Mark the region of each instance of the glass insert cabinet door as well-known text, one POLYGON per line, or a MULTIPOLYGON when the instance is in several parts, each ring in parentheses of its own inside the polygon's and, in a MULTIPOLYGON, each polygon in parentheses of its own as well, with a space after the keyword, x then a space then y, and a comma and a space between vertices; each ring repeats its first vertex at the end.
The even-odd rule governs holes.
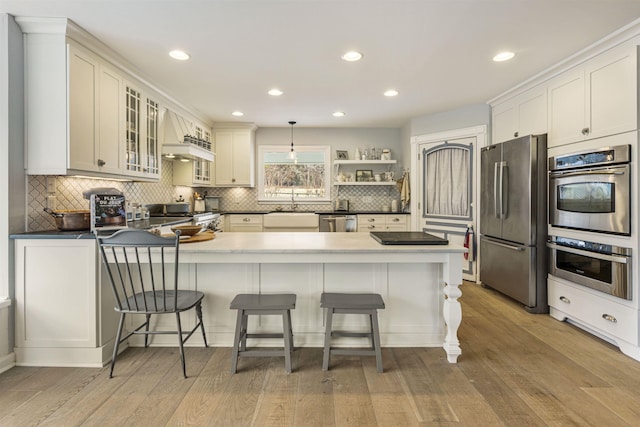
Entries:
POLYGON ((125 102, 126 132, 126 169, 132 171, 142 171, 141 158, 140 120, 141 110, 141 93, 138 91, 128 86, 126 87, 125 102))
POLYGON ((472 145, 451 143, 446 142, 440 145, 424 150, 422 156, 424 174, 423 197, 424 202, 423 217, 448 217, 471 218, 472 186, 472 145))

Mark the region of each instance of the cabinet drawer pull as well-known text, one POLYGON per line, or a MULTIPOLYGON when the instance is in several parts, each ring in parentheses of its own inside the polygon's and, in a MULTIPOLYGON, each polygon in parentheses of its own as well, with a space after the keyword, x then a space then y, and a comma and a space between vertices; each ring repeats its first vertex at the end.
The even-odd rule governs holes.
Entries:
POLYGON ((602 315, 602 318, 613 323, 617 323, 617 319, 613 316, 605 313, 605 314, 602 315))
POLYGON ((398 218, 393 218, 392 221, 394 222, 398 222, 401 220, 398 218))
POLYGON ((375 225, 369 225, 368 228, 371 229, 375 229, 375 225))
POLYGON ((243 221, 245 222, 249 222, 252 220, 249 218, 243 218, 243 221))
POLYGON ((374 218, 370 218, 369 220, 368 218, 368 222, 375 222, 375 219, 374 218))
POLYGON ((570 299, 564 296, 560 296, 559 299, 561 301, 565 303, 569 304, 571 303, 570 299))

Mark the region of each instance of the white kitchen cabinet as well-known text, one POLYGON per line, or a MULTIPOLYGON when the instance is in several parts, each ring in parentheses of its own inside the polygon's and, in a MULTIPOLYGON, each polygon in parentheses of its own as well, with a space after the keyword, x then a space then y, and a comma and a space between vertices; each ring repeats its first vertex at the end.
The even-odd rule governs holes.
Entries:
POLYGON ((216 155, 215 162, 215 186, 240 187, 255 187, 255 127, 251 126, 247 128, 229 129, 214 129, 215 151, 216 155))
MULTIPOLYGON (((28 136, 26 146, 26 171, 32 175, 78 175, 158 181, 159 177, 160 158, 156 156, 153 162, 148 162, 156 169, 152 172, 127 167, 126 163, 131 157, 126 144, 125 123, 129 124, 131 120, 125 120, 125 110, 126 74, 93 51, 66 37, 66 33, 72 25, 65 20, 30 18, 16 18, 25 34, 25 46, 26 124, 28 136)), ((157 148, 144 151, 144 143, 157 143, 157 132, 146 132, 146 126, 155 123, 146 121, 146 106, 143 99, 137 112, 139 125, 135 130, 142 156, 153 155, 157 148), (150 141, 143 139, 148 135, 152 137, 150 141)))
POLYGON ((408 231, 408 214, 357 214, 357 224, 358 232, 385 231, 408 231))
POLYGON ((124 149, 124 164, 125 174, 137 177, 159 180, 161 162, 159 146, 160 110, 159 104, 145 95, 144 91, 127 81, 124 86, 124 100, 123 104, 125 133, 123 145, 124 149))
POLYGON ((638 87, 637 46, 623 45, 588 61, 578 68, 562 74, 551 81, 548 88, 548 146, 551 147, 636 130, 638 126, 638 87))
POLYGON ((225 214, 225 220, 226 222, 224 227, 225 231, 234 232, 263 232, 263 215, 259 214, 225 214))
POLYGON ((123 137, 122 102, 123 79, 120 74, 105 64, 96 56, 81 47, 70 44, 68 64, 69 70, 69 167, 74 170, 110 174, 121 174, 123 170, 123 161, 122 141, 123 137))
POLYGON ((15 341, 16 364, 24 366, 73 366, 102 367, 111 357, 117 322, 111 289, 96 277, 100 269, 95 239, 15 239, 16 336, 15 341))
POLYGON ((517 137, 532 134, 543 134, 547 132, 547 91, 546 87, 532 89, 522 94, 492 107, 492 115, 493 143, 503 142, 517 137))
POLYGON ((620 348, 622 352, 638 359, 640 352, 638 348, 639 340, 639 318, 637 309, 621 300, 617 302, 615 297, 611 297, 593 290, 576 285, 549 275, 548 280, 548 303, 550 307, 550 315, 557 320, 571 320, 592 332, 596 333, 605 338, 616 343, 620 348))
MULTIPOLYGON (((174 162, 173 171, 173 184, 178 185, 196 187, 210 187, 213 183, 213 162, 202 159, 197 159, 187 162, 174 162)), ((195 136, 206 141, 211 141, 211 132, 197 125, 195 127, 195 136)))

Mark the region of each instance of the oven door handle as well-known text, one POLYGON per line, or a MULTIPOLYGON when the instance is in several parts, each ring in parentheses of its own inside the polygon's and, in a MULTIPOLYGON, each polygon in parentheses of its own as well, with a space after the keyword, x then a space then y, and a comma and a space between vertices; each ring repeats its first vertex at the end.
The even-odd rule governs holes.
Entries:
POLYGON ((547 242, 547 247, 557 250, 561 250, 565 252, 581 255, 592 258, 624 264, 628 264, 628 257, 624 256, 609 255, 580 249, 569 247, 563 245, 559 245, 551 242, 547 242))
POLYGON ((598 175, 624 175, 625 173, 624 171, 606 170, 600 169, 602 170, 592 170, 569 172, 553 172, 548 175, 552 178, 567 177, 581 176, 598 175))

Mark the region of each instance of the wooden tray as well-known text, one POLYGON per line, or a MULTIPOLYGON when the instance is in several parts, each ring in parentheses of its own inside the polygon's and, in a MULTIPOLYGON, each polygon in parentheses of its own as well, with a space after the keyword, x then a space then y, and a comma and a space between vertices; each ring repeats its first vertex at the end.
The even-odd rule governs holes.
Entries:
MULTIPOLYGON (((212 231, 205 231, 197 234, 193 236, 186 238, 181 238, 180 241, 181 244, 186 243, 201 242, 211 240, 215 238, 215 233, 212 231)), ((173 237, 173 234, 167 234, 162 237, 173 237)))

